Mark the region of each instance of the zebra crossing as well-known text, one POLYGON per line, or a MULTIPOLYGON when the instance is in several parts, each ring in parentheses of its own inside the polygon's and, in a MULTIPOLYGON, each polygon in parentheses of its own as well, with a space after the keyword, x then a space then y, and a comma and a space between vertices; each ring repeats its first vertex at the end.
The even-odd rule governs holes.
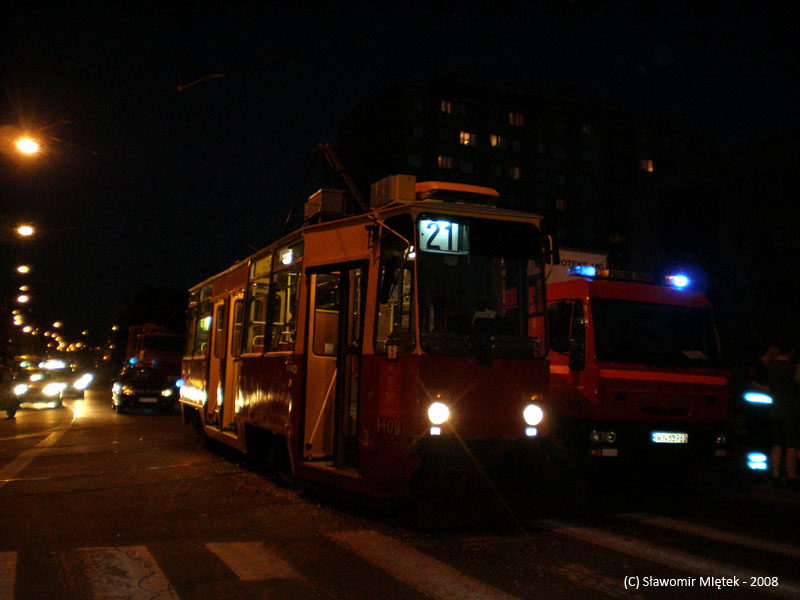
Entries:
MULTIPOLYGON (((262 586, 273 593, 263 597, 325 597, 323 576, 316 581, 302 558, 262 540, 195 541, 196 548, 187 548, 186 554, 168 561, 165 552, 150 545, 134 545, 115 547, 87 547, 53 552, 55 564, 67 565, 53 574, 72 581, 64 584, 62 597, 97 598, 107 600, 175 600, 214 596, 231 586, 262 586), (184 568, 193 575, 176 576, 176 561, 188 563, 184 568), (222 565, 216 571, 209 564, 216 560, 222 565)), ((488 584, 400 540, 370 529, 355 529, 322 534, 321 538, 339 549, 344 555, 357 557, 395 582, 394 592, 385 597, 482 600, 512 600, 526 594, 513 594, 488 584)), ((658 545, 652 542, 603 529, 550 520, 532 523, 538 530, 624 555, 692 577, 747 578, 766 578, 772 575, 658 545)), ((758 552, 767 553, 793 561, 800 557, 800 547, 719 530, 679 520, 642 514, 623 514, 616 517, 619 522, 632 522, 758 552)), ((572 562, 550 566, 546 575, 586 589, 587 593, 614 598, 632 597, 619 575, 572 562)), ((31 596, 17 582, 19 552, 0 550, 0 600, 21 600, 31 596)), ((800 583, 781 576, 779 585, 758 588, 759 595, 783 598, 800 598, 800 583)))

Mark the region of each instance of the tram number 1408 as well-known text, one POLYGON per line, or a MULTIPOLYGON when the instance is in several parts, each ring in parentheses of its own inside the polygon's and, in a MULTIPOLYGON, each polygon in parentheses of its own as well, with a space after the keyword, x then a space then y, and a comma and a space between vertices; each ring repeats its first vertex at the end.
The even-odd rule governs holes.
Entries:
POLYGON ((379 417, 377 419, 377 432, 388 435, 400 435, 400 424, 399 420, 387 418, 379 417))

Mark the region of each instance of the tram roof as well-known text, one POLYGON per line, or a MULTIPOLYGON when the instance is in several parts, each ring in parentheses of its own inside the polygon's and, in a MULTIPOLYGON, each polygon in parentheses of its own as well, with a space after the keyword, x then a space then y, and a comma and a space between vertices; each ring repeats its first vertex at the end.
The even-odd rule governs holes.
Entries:
POLYGON ((394 203, 374 208, 370 212, 344 216, 340 218, 322 221, 317 223, 305 223, 300 227, 238 261, 224 270, 216 273, 189 288, 190 293, 201 289, 216 280, 241 268, 246 268, 251 261, 301 239, 312 232, 356 226, 362 223, 376 223, 392 217, 404 214, 417 215, 426 213, 445 214, 457 216, 488 219, 502 221, 525 222, 540 226, 543 217, 537 214, 488 205, 427 199, 419 201, 394 203))

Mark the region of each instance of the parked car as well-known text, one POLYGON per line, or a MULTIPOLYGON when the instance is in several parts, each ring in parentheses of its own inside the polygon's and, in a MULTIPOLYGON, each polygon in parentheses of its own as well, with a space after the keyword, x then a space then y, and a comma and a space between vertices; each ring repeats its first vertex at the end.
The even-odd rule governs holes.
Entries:
POLYGON ((115 378, 112 385, 112 406, 116 412, 121 413, 127 409, 136 407, 157 408, 165 412, 174 410, 178 396, 175 384, 170 382, 167 375, 151 364, 138 363, 126 365, 115 378))
POLYGON ((19 405, 19 402, 14 392, 15 383, 12 371, 10 368, 0 365, 0 410, 4 410, 9 418, 14 418, 19 405))

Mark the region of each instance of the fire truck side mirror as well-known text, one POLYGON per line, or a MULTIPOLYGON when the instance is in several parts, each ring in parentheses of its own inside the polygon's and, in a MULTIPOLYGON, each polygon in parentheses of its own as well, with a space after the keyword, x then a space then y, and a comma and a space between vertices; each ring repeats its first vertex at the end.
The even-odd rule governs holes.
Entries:
POLYGON ((542 254, 544 263, 550 265, 557 265, 560 261, 558 246, 551 235, 547 235, 542 240, 542 254))
POLYGON ((569 365, 569 369, 572 371, 582 371, 585 367, 585 346, 581 341, 571 340, 570 342, 569 365))

